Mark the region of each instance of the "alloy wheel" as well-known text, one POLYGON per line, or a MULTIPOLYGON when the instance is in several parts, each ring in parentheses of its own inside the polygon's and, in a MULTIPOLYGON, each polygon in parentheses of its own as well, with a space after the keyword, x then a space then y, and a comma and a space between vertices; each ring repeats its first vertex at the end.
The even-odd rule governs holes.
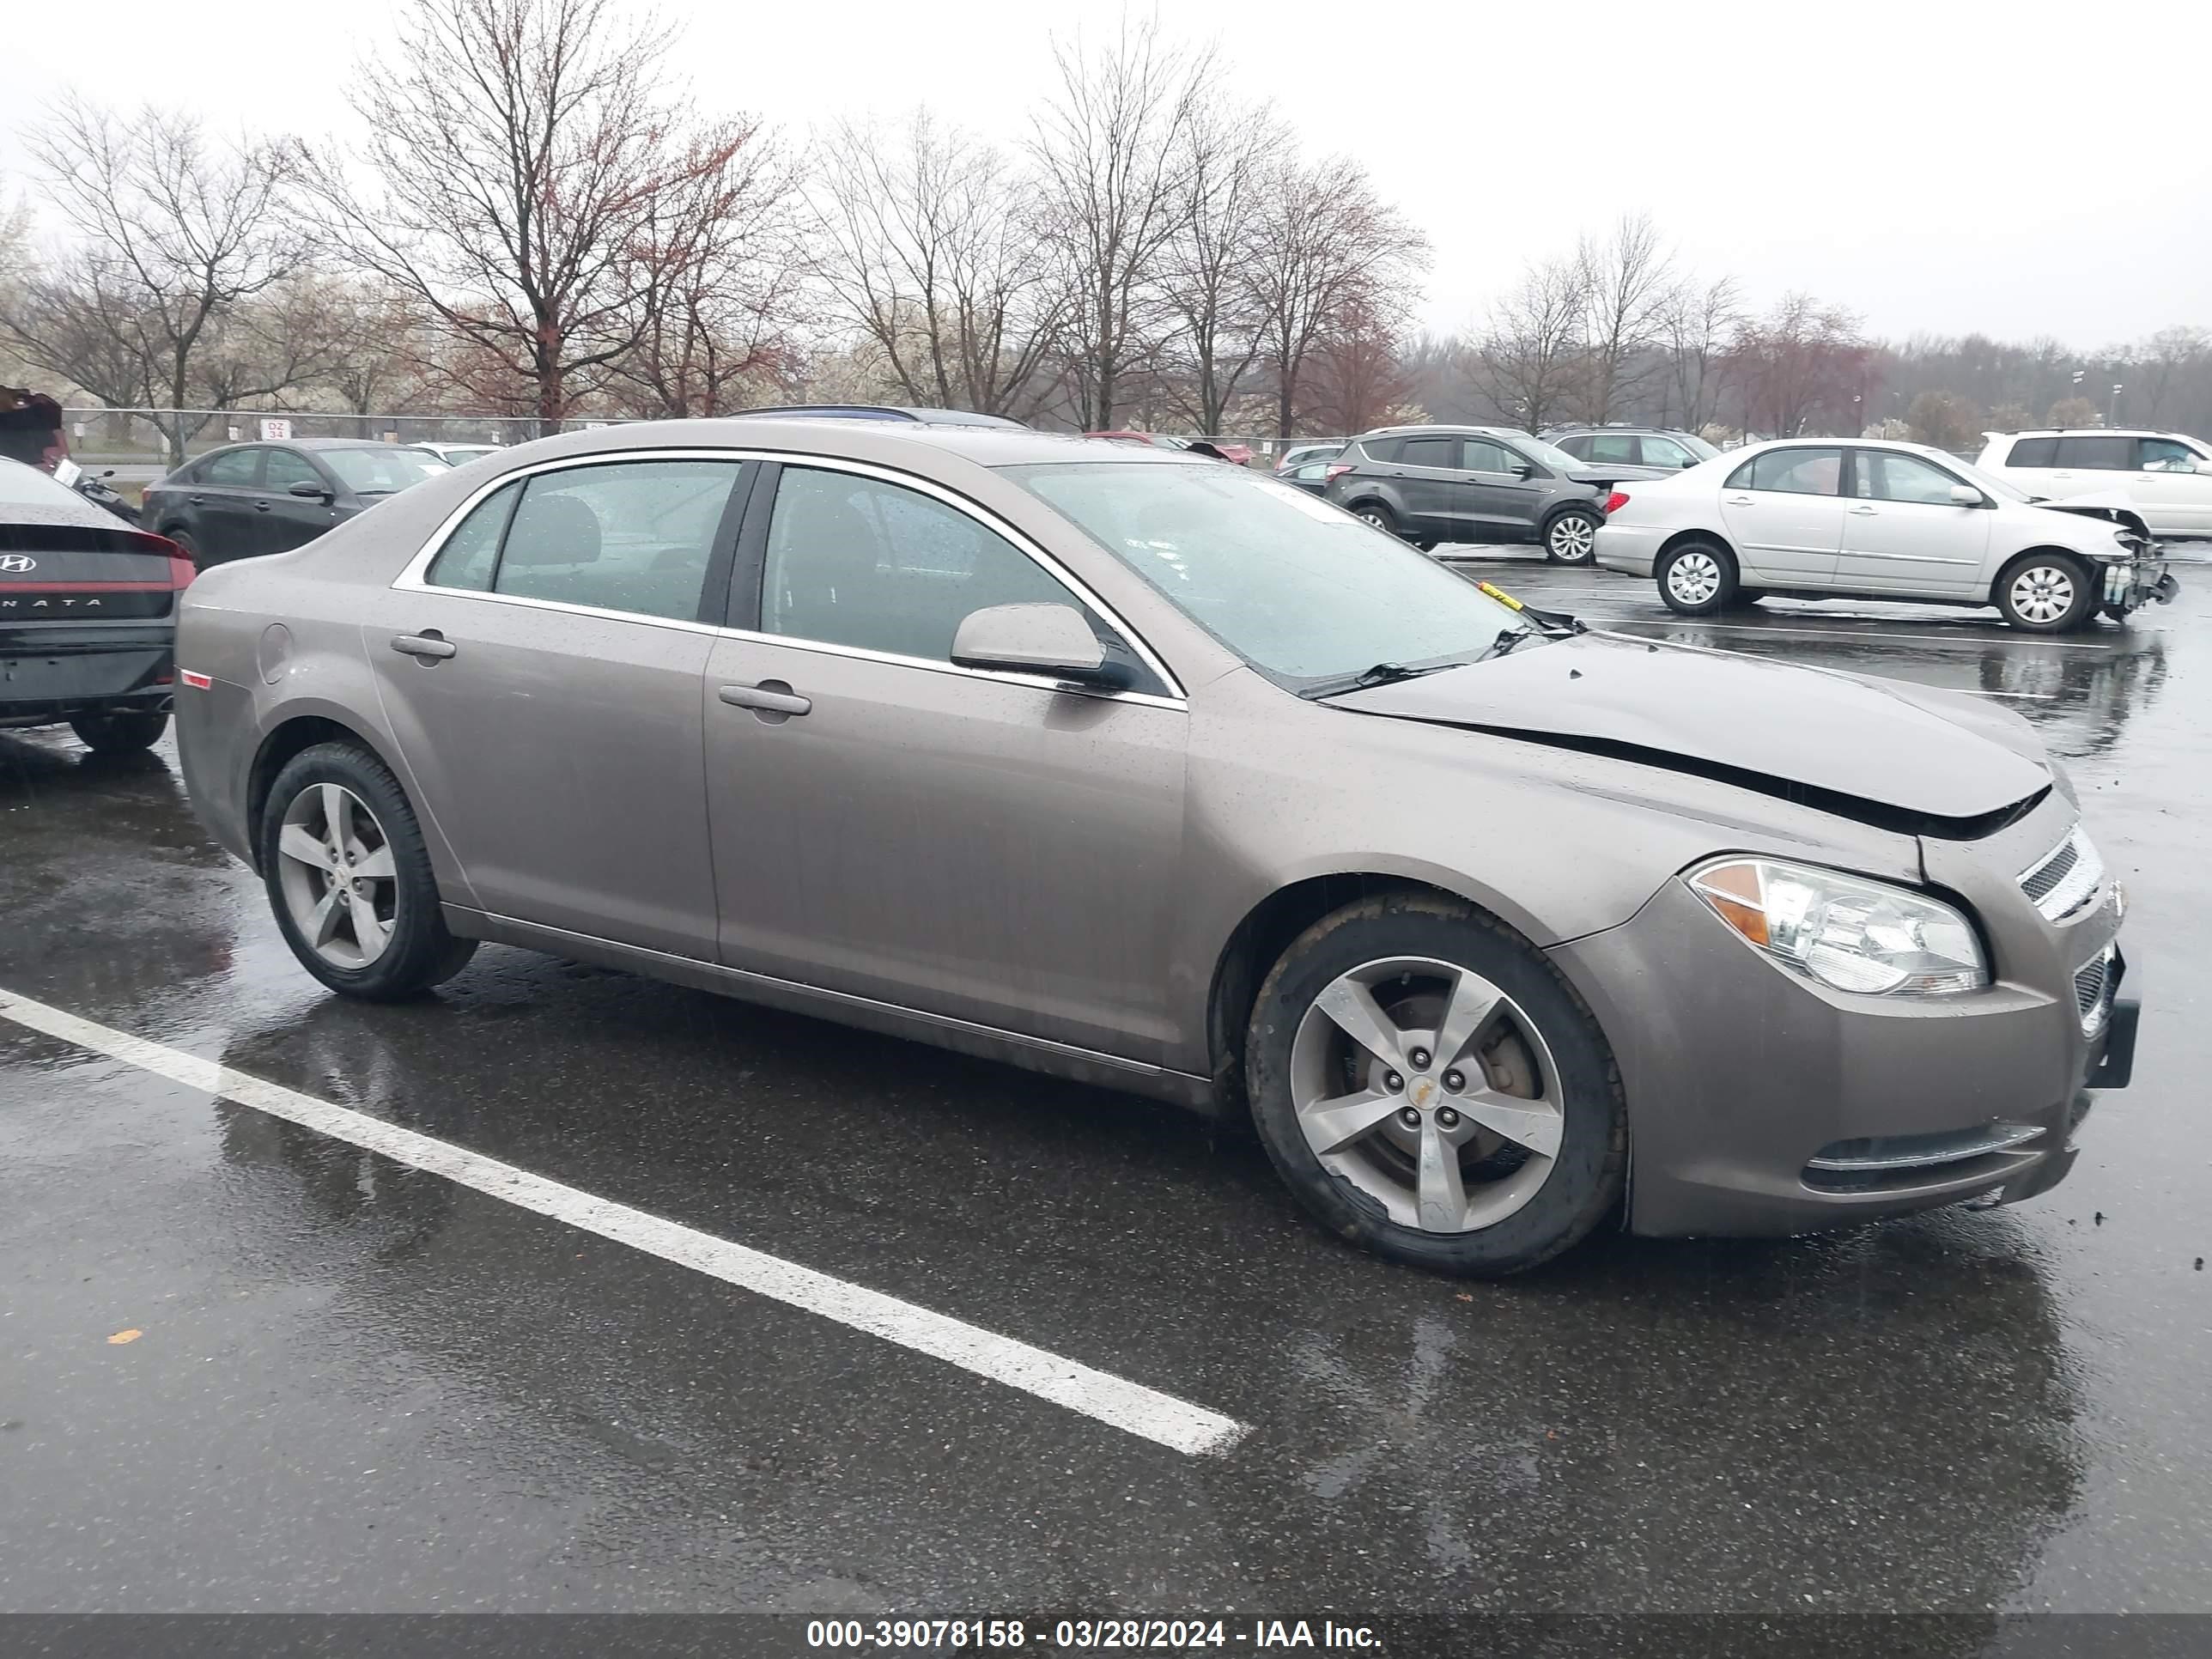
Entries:
POLYGON ((1708 553, 1692 550, 1677 558, 1668 569, 1667 580, 1669 593, 1686 606, 1708 604, 1717 594, 1721 582, 1721 570, 1717 560, 1708 553))
POLYGON ((1589 520, 1578 514, 1571 514, 1557 520, 1550 529, 1548 551, 1561 562, 1581 562, 1589 559, 1593 552, 1595 527, 1589 520))
POLYGON ((1400 1225, 1434 1233, 1463 1233, 1491 1226, 1520 1211, 1543 1185, 1559 1152, 1565 1121, 1559 1073, 1542 1036, 1524 1010, 1494 983, 1468 969, 1432 958, 1401 956, 1369 962, 1337 976, 1313 1000, 1293 1036, 1290 1066, 1290 1097, 1307 1145, 1323 1167, 1376 1202, 1400 1225))
POLYGON ((2063 568, 2043 564, 2025 568, 2014 578, 2008 592, 2013 611, 2023 620, 2041 625, 2054 623, 2067 615, 2075 602, 2075 590, 2072 574, 2063 568))
POLYGON ((389 945, 398 922, 398 890, 393 854, 384 829, 362 799, 337 783, 322 782, 302 789, 287 806, 278 835, 279 884, 289 916, 300 935, 324 961, 341 969, 359 969, 376 962, 389 945))

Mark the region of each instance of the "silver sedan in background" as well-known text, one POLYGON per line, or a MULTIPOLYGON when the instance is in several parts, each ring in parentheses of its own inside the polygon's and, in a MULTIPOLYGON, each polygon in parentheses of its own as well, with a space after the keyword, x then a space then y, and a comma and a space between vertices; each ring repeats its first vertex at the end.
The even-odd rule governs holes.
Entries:
POLYGON ((1011 430, 755 419, 626 426, 531 442, 413 489, 300 550, 210 571, 188 592, 179 649, 180 753, 194 805, 220 842, 261 874, 278 927, 307 972, 343 994, 408 998, 459 973, 483 940, 603 963, 1252 1121, 1291 1192, 1331 1231, 1404 1261, 1465 1274, 1527 1269, 1612 1219, 1643 1233, 1784 1233, 2053 1184, 2069 1168, 2082 1086, 2124 1083, 2135 1035, 2118 906, 2065 779, 2019 718, 1958 695, 1607 636, 1492 599, 1391 537, 1279 481, 1176 453, 1011 430))

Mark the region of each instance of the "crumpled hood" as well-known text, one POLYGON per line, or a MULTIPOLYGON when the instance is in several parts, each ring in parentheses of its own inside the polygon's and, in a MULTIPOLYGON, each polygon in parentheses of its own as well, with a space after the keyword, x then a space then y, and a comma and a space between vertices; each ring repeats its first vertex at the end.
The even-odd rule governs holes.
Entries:
POLYGON ((2035 507, 2106 520, 2147 538, 2151 535, 2147 522, 2130 495, 2121 490, 2110 490, 2033 502, 2035 507))
POLYGON ((1331 705, 1366 714, 1445 724, 1701 774, 1864 819, 1936 834, 1973 834, 1972 821, 2007 813, 2052 785, 2040 742, 2023 719, 1963 694, 1595 632, 1540 646, 1532 641, 1508 657, 1331 698, 1331 705))

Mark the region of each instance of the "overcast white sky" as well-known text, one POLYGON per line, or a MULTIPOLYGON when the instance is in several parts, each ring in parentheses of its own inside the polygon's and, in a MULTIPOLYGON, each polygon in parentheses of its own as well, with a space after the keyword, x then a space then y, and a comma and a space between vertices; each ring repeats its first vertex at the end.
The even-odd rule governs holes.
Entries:
MULTIPOLYGON (((1881 336, 1978 330, 2012 337, 2048 333, 2087 349, 2182 321, 2212 325, 2212 144, 2204 119, 2212 3, 2160 0, 2123 5, 1736 0, 1352 4, 1185 3, 1161 9, 1170 33, 1219 40, 1237 90, 1272 99, 1310 149, 1357 155, 1434 241, 1425 322, 1461 326, 1531 258, 1558 251, 1626 210, 1648 210, 1690 266, 1736 275, 1756 303, 1798 287, 1856 310, 1881 336)), ((1114 27, 1113 0, 1063 7, 1018 0, 672 0, 662 11, 685 22, 681 64, 708 108, 760 112, 798 138, 825 118, 926 102, 977 130, 1012 138, 1050 76, 1053 33, 1114 27)), ((75 83, 113 101, 183 100, 217 120, 307 134, 342 130, 351 64, 390 36, 393 0, 105 0, 84 10, 25 0, 0 27, 0 164, 19 188, 25 160, 13 131, 60 86, 75 83)))

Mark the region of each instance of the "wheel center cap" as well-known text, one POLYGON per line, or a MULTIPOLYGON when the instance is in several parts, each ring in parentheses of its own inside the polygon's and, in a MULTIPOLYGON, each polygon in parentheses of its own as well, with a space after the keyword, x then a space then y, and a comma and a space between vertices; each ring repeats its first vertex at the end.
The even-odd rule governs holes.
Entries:
POLYGON ((1407 1097, 1413 1105, 1425 1109, 1430 1106, 1438 1091, 1438 1084, 1431 1077, 1423 1076, 1415 1079, 1408 1088, 1407 1097))

